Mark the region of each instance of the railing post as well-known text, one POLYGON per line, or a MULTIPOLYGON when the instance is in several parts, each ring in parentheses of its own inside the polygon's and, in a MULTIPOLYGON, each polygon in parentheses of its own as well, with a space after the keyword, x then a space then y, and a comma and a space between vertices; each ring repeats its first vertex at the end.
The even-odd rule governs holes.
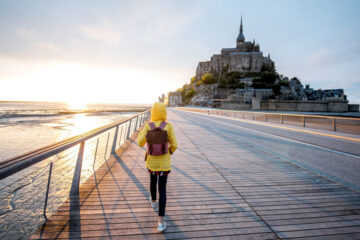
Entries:
POLYGON ((281 113, 280 117, 281 115, 281 124, 283 124, 283 115, 281 113))
POLYGON ((119 125, 116 126, 115 134, 112 147, 112 153, 115 153, 116 149, 116 145, 118 134, 119 125))
POLYGON ((70 193, 70 195, 78 195, 79 193, 79 188, 81 175, 82 163, 83 159, 84 149, 85 142, 84 141, 80 143, 80 146, 77 160, 74 172, 70 193))
POLYGON ((95 166, 97 154, 99 141, 99 138, 97 138, 97 141, 94 155, 93 168, 94 173, 95 171, 95 166))
POLYGON ((255 120, 255 119, 254 115, 256 114, 252 113, 252 119, 255 120))
POLYGON ((122 135, 123 131, 123 126, 121 126, 121 130, 119 136, 119 142, 118 146, 122 145, 121 144, 122 135))
POLYGON ((126 141, 127 137, 128 132, 127 134, 128 128, 128 121, 126 122, 124 128, 125 126, 124 131, 124 143, 126 141))
POLYGON ((143 123, 143 119, 144 117, 142 113, 140 116, 140 127, 143 123))
POLYGON ((105 151, 104 158, 106 161, 106 158, 108 146, 110 134, 110 131, 108 134, 106 146, 105 151))
POLYGON ((127 133, 127 139, 129 139, 130 135, 131 126, 132 120, 133 119, 129 120, 129 125, 127 133))
POLYGON ((333 116, 332 121, 332 130, 335 131, 336 131, 336 120, 333 116))
POLYGON ((138 126, 138 115, 136 118, 135 131, 137 130, 138 126))
POLYGON ((124 132, 123 136, 124 134, 123 138, 124 142, 126 141, 127 131, 128 127, 127 129, 128 122, 127 121, 124 125, 124 132))
POLYGON ((267 122, 267 114, 265 112, 265 122, 267 122))
POLYGON ((48 199, 48 197, 50 185, 52 170, 53 162, 51 162, 49 167, 49 171, 48 180, 46 192, 45 198, 44 209, 43 215, 44 215, 45 220, 48 220, 46 214, 48 199))
POLYGON ((305 127, 305 116, 302 116, 302 119, 303 127, 305 127))

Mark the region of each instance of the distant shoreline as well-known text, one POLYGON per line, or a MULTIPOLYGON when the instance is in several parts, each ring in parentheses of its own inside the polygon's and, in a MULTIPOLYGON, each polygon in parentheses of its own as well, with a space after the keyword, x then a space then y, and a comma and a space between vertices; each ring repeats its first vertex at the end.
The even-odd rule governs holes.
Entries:
MULTIPOLYGON (((72 104, 67 102, 47 101, 26 101, 8 100, 0 100, 0 103, 47 103, 68 104, 72 104)), ((120 105, 129 106, 133 105, 144 106, 149 106, 149 107, 153 104, 145 103, 89 103, 84 105, 120 105)))
POLYGON ((8 118, 23 117, 48 117, 65 115, 82 114, 96 114, 117 113, 134 113, 143 112, 150 109, 151 108, 127 108, 129 109, 109 110, 98 110, 94 109, 88 110, 79 110, 65 111, 61 111, 54 113, 36 113, 32 114, 30 113, 26 113, 20 114, 22 113, 15 113, 18 112, 25 112, 22 110, 13 110, 12 113, 8 113, 2 114, 0 112, 0 119, 8 118))

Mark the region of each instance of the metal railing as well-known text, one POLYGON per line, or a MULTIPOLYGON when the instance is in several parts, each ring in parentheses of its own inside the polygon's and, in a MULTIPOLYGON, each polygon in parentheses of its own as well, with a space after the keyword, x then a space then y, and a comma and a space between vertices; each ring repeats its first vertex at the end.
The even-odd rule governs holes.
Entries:
POLYGON ((90 177, 94 176, 98 169, 106 164, 104 164, 110 156, 119 147, 147 120, 150 115, 150 111, 146 111, 120 121, 93 130, 85 133, 13 158, 0 163, 0 239, 7 237, 13 239, 26 237, 38 228, 39 224, 43 223, 47 219, 47 215, 55 212, 66 201, 74 196, 78 198, 79 190, 80 185, 86 182, 90 177))
POLYGON ((182 107, 178 109, 212 115, 216 115, 228 117, 245 119, 277 123, 296 126, 318 129, 325 130, 342 132, 356 134, 360 134, 360 119, 356 118, 335 117, 329 116, 308 115, 288 114, 273 113, 259 112, 241 111, 227 110, 213 109, 191 108, 182 107))

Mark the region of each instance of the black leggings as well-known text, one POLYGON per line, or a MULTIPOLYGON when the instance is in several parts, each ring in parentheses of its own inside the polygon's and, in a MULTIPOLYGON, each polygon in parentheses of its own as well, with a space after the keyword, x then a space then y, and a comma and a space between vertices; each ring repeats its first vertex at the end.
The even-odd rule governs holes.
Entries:
POLYGON ((150 173, 150 188, 151 198, 152 200, 156 200, 156 192, 157 194, 156 188, 158 177, 159 179, 158 187, 159 195, 159 211, 158 215, 160 216, 164 216, 165 212, 166 202, 166 191, 167 175, 163 176, 153 175, 150 173))

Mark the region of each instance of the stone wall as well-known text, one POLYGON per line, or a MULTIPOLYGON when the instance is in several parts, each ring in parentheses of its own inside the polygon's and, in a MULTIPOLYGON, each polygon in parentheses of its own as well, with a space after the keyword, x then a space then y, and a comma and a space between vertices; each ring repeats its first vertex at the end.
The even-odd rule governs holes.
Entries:
POLYGON ((359 112, 359 104, 349 104, 348 107, 348 111, 351 112, 359 112))
POLYGON ((223 88, 218 88, 216 94, 217 95, 216 98, 225 99, 227 99, 229 95, 237 93, 236 92, 236 90, 235 89, 223 88))
POLYGON ((196 70, 196 77, 197 79, 195 80, 199 81, 201 77, 204 73, 206 73, 210 72, 211 68, 211 61, 207 61, 203 62, 199 62, 199 63, 196 70))
POLYGON ((253 97, 251 103, 251 108, 254 110, 260 110, 261 108, 261 99, 258 97, 253 97))
MULTIPOLYGON (((249 103, 242 103, 231 101, 225 101, 221 102, 220 108, 224 109, 241 110, 252 110, 275 111, 286 111, 309 112, 348 112, 349 106, 347 101, 278 101, 274 100, 266 101, 262 101, 258 98, 254 97, 251 104, 249 103)), ((359 105, 352 107, 353 111, 359 111, 359 105)))
POLYGON ((261 102, 260 110, 275 111, 288 111, 311 112, 347 112, 348 110, 348 102, 346 101, 269 101, 265 102, 261 102))
POLYGON ((235 53, 230 55, 230 62, 225 64, 229 64, 230 68, 229 69, 230 73, 232 71, 248 72, 246 71, 255 72, 260 72, 261 68, 263 64, 263 57, 261 52, 255 52, 251 53, 241 53, 237 54, 235 53))
POLYGON ((251 104, 241 103, 229 102, 225 101, 221 103, 220 107, 221 109, 238 110, 251 110, 251 104))

